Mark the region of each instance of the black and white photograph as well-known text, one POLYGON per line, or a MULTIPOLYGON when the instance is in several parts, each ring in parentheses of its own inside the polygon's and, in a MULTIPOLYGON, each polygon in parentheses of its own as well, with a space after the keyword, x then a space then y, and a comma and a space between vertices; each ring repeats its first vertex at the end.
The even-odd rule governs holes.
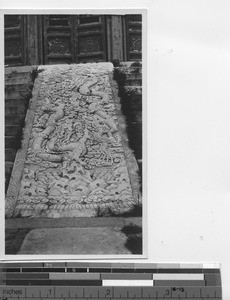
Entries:
POLYGON ((230 223, 230 155, 230 90, 229 86, 230 70, 230 0, 132 0, 98 1, 50 0, 30 1, 0 0, 0 75, 2 99, 0 103, 1 152, 0 257, 2 284, 0 288, 3 298, 16 297, 30 297, 105 298, 177 298, 230 299, 230 237, 229 233, 230 223))
POLYGON ((3 12, 4 24, 5 142, 5 255, 9 258, 17 256, 18 260, 26 256, 63 255, 74 257, 144 257, 146 253, 143 240, 145 219, 143 212, 145 201, 143 193, 143 115, 142 86, 144 67, 142 60, 144 53, 143 28, 146 17, 144 10, 134 10, 130 12, 123 9, 118 13, 110 10, 104 14, 91 10, 75 14, 71 11, 49 11, 45 13, 21 11, 3 12))

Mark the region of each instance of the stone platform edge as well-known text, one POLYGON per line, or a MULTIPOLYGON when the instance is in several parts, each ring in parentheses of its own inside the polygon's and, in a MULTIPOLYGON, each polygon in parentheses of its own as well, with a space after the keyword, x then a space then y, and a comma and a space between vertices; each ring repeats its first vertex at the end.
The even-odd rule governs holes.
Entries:
POLYGON ((54 218, 42 218, 36 217, 38 218, 11 218, 5 220, 5 230, 18 229, 25 229, 48 228, 84 228, 107 227, 119 227, 119 228, 131 223, 142 227, 142 217, 126 217, 128 218, 120 217, 99 217, 95 218, 81 217, 82 218, 74 217, 64 217, 56 219, 54 218))

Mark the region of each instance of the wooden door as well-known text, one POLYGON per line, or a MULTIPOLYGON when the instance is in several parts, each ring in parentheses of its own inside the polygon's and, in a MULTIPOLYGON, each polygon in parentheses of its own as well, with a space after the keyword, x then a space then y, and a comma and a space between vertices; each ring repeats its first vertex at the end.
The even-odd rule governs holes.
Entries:
POLYGON ((44 64, 49 64, 70 63, 107 61, 106 45, 105 22, 104 16, 94 15, 43 15, 44 45, 43 44, 44 57, 44 64))
POLYGON ((24 35, 25 37, 25 19, 23 15, 5 15, 4 18, 4 22, 5 54, 5 64, 6 66, 10 65, 13 66, 24 65, 26 61, 25 42, 24 35))
POLYGON ((73 18, 69 15, 44 15, 43 18, 43 56, 44 64, 49 64, 70 63, 74 61, 74 43, 72 31, 73 31, 73 18))
POLYGON ((127 60, 130 61, 141 60, 142 58, 142 15, 138 14, 135 14, 131 15, 126 15, 126 42, 127 56, 127 60))

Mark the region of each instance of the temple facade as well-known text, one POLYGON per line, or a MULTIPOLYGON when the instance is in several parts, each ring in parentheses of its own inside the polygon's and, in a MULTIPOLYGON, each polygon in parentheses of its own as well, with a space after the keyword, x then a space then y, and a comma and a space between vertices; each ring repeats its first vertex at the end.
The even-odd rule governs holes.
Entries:
POLYGON ((142 18, 141 14, 123 15, 56 15, 5 15, 5 66, 41 65, 67 63, 106 62, 115 60, 124 61, 134 61, 141 60, 142 54, 142 18))

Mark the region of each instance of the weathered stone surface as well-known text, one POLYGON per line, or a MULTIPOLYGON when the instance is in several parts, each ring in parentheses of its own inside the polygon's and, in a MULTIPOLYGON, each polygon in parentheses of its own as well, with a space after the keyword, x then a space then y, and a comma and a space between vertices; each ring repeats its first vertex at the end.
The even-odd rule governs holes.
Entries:
POLYGON ((126 235, 121 232, 119 227, 118 231, 113 228, 97 227, 95 228, 67 228, 35 229, 30 231, 26 236, 18 253, 16 254, 40 254, 38 255, 47 254, 51 254, 53 255, 58 254, 93 255, 107 255, 132 254, 129 250, 125 248, 126 235))
POLYGON ((10 185, 18 185, 10 189, 6 203, 6 215, 11 216, 34 217, 52 217, 50 218, 81 216, 94 216, 99 205, 112 207, 117 210, 125 210, 138 199, 137 165, 132 153, 127 146, 127 138, 124 132, 124 121, 120 112, 119 101, 114 93, 109 74, 112 70, 112 64, 106 63, 95 64, 44 66, 40 67, 41 72, 39 78, 41 83, 37 97, 36 105, 32 104, 31 109, 35 119, 31 117, 29 121, 31 130, 25 130, 25 138, 29 141, 25 143, 14 168, 14 173, 10 185), (22 163, 24 153, 24 163, 22 163))

